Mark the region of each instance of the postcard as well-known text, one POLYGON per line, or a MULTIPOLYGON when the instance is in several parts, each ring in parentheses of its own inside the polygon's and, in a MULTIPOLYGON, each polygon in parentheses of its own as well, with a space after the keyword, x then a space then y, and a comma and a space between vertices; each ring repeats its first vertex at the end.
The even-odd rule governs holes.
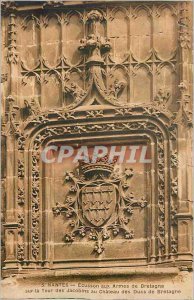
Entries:
POLYGON ((192 15, 192 2, 188 1, 90 1, 1 1, 2 24, 1 28, 2 52, 1 86, 2 135, 1 139, 2 185, 2 239, 1 243, 2 255, 2 299, 143 299, 147 300, 166 299, 193 299, 192 266, 193 257, 192 176, 192 15))

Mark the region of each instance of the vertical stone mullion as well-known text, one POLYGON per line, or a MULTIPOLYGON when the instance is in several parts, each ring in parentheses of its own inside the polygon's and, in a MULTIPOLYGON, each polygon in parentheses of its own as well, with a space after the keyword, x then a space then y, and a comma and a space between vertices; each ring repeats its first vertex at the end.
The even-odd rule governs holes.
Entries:
POLYGON ((15 13, 11 12, 9 16, 8 33, 8 44, 7 63, 9 64, 10 68, 10 95, 13 95, 14 97, 18 96, 17 90, 18 84, 17 79, 18 81, 18 62, 17 43, 17 31, 16 22, 17 18, 15 13))
MULTIPOLYGON (((8 119, 7 121, 9 125, 9 133, 7 134, 6 141, 7 160, 6 163, 7 182, 6 187, 7 185, 7 191, 6 195, 7 199, 7 222, 11 222, 16 221, 15 216, 14 210, 16 205, 15 200, 15 183, 14 176, 16 176, 15 171, 17 167, 17 158, 16 156, 17 152, 15 139, 14 134, 12 130, 12 119, 9 119, 9 116, 11 116, 12 111, 8 111, 8 119)), ((18 101, 18 63, 17 42, 16 11, 14 9, 9 12, 8 33, 8 44, 7 59, 7 63, 9 66, 10 79, 9 90, 10 98, 14 98, 10 100, 14 102, 15 105, 18 101)), ((6 110, 9 110, 9 100, 7 97, 7 105, 6 110)))
POLYGON ((181 2, 179 8, 179 39, 180 61, 180 79, 181 81, 179 85, 180 91, 178 118, 178 191, 178 212, 176 215, 178 226, 178 256, 179 264, 188 264, 184 260, 188 261, 192 259, 190 255, 191 253, 191 228, 192 224, 191 207, 191 200, 188 195, 191 195, 191 185, 189 185, 191 174, 191 167, 189 167, 191 152, 190 120, 191 98, 189 87, 191 78, 190 71, 190 48, 191 46, 190 25, 188 10, 189 2, 181 2))
POLYGON ((14 138, 12 135, 8 135, 6 141, 7 151, 6 170, 7 170, 6 174, 6 222, 12 222, 16 221, 15 212, 15 202, 14 204, 15 196, 15 192, 14 185, 15 187, 14 181, 15 171, 14 173, 15 167, 15 152, 13 146, 15 143, 14 138))
MULTIPOLYGON (((188 81, 189 63, 189 47, 187 39, 188 37, 188 29, 189 23, 188 25, 187 3, 183 1, 180 5, 179 17, 180 29, 179 39, 180 45, 179 44, 180 54, 180 76, 181 82, 185 84, 185 90, 187 90, 188 81)), ((179 212, 185 212, 185 208, 187 211, 187 203, 185 203, 186 197, 187 199, 186 192, 186 180, 187 176, 186 171, 186 163, 187 159, 186 155, 187 141, 186 133, 187 129, 181 119, 178 125, 178 150, 179 159, 178 157, 179 165, 179 179, 181 184, 179 184, 179 212)), ((184 107, 184 93, 181 93, 180 106, 181 114, 184 107)))
POLYGON ((157 186, 156 182, 157 172, 156 167, 157 163, 156 161, 156 157, 155 153, 157 152, 157 144, 153 142, 152 142, 151 148, 152 146, 152 152, 151 159, 152 157, 151 176, 152 187, 151 196, 152 201, 151 208, 151 224, 149 224, 151 228, 151 248, 150 261, 151 263, 155 263, 156 262, 156 258, 158 253, 156 237, 157 233, 157 212, 156 214, 157 209, 157 205, 156 201, 158 194, 156 186, 157 186))
POLYGON ((6 109, 7 113, 7 119, 8 129, 6 137, 6 151, 7 155, 6 166, 6 207, 5 230, 6 250, 6 260, 10 262, 12 267, 16 267, 17 251, 17 244, 18 238, 17 233, 18 229, 17 208, 17 193, 16 189, 17 185, 17 165, 17 146, 15 134, 15 118, 14 111, 19 100, 18 97, 18 64, 17 41, 17 12, 16 7, 13 6, 8 13, 8 36, 7 61, 10 81, 9 82, 9 97, 7 97, 6 109))

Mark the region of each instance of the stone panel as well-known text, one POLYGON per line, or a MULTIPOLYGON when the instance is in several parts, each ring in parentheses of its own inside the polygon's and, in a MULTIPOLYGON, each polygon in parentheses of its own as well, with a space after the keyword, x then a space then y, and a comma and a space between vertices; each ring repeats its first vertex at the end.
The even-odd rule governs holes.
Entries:
MULTIPOLYGON (((2 2, 2 46, 3 64, 2 85, 3 89, 2 118, 3 151, 5 155, 3 177, 5 192, 3 211, 3 233, 5 249, 3 276, 34 272, 42 277, 47 269, 47 275, 67 270, 95 275, 94 267, 104 274, 139 274, 153 269, 156 274, 161 274, 159 269, 164 267, 169 275, 192 269, 191 229, 192 225, 191 188, 192 83, 191 64, 191 4, 187 2, 123 2, 75 3, 56 1, 32 2, 29 6, 25 1, 2 2), (78 161, 75 165, 70 159, 45 165, 42 161, 43 150, 54 145, 68 145, 74 148, 89 147, 90 151, 97 146, 129 147, 136 145, 148 148, 151 161, 147 164, 110 161, 105 157, 98 161, 78 161)), ((56 160, 58 148, 49 158, 56 160)))

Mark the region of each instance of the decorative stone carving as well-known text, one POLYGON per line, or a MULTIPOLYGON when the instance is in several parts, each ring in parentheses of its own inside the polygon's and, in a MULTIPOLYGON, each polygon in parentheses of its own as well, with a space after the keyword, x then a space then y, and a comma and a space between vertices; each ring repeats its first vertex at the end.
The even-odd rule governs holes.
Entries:
POLYGON ((73 97, 74 103, 79 103, 83 98, 86 94, 86 92, 82 89, 75 83, 71 82, 73 83, 68 84, 68 83, 65 85, 64 92, 65 95, 69 94, 70 95, 73 97))
POLYGON ((178 245, 177 240, 173 237, 171 237, 171 249, 172 253, 177 253, 178 249, 178 245))
POLYGON ((18 191, 18 203, 19 205, 23 205, 25 201, 24 198, 24 189, 23 188, 19 188, 18 191))
MULTIPOLYGON (((54 14, 49 10, 43 18, 39 18, 38 14, 31 14, 24 18, 22 25, 26 32, 31 20, 34 22, 36 32, 39 37, 39 27, 48 27, 51 19, 55 19, 61 32, 66 32, 71 24, 71 17, 74 16, 79 19, 80 25, 83 26, 83 43, 82 58, 77 52, 77 43, 74 50, 79 57, 76 64, 72 64, 68 58, 67 50, 63 44, 63 51, 57 54, 58 58, 54 66, 44 57, 39 57, 33 69, 29 68, 27 63, 23 57, 21 61, 22 75, 22 83, 29 86, 31 78, 37 79, 35 85, 37 89, 41 89, 42 98, 45 98, 44 91, 44 86, 50 85, 48 78, 53 77, 58 84, 52 92, 58 91, 60 94, 60 102, 66 108, 71 109, 82 104, 91 104, 92 101, 99 104, 111 104, 121 106, 123 102, 133 102, 133 94, 139 94, 134 81, 144 70, 148 70, 143 85, 153 77, 151 94, 155 94, 155 88, 153 84, 160 81, 157 77, 158 74, 166 73, 169 68, 173 78, 175 75, 177 60, 177 50, 174 46, 167 59, 160 55, 159 49, 154 49, 150 48, 148 55, 141 59, 132 51, 131 47, 133 43, 133 35, 127 35, 126 38, 128 45, 126 52, 122 61, 115 60, 112 54, 116 51, 115 47, 120 44, 116 42, 120 38, 117 34, 106 29, 108 24, 115 21, 115 15, 120 11, 120 7, 108 8, 107 14, 104 9, 80 10, 73 10, 64 14, 64 21, 61 13, 58 8, 54 14), (91 86, 93 76, 90 71, 90 66, 87 67, 87 62, 92 56, 91 51, 96 52, 98 48, 97 61, 101 61, 101 73, 97 74, 95 81, 98 79, 98 88, 95 92, 96 99, 92 100, 91 94, 95 89, 95 83, 91 86), (102 44, 110 43, 106 53, 97 47, 94 49, 87 45, 88 41, 93 43, 90 36, 92 34, 99 40, 98 44, 103 40, 102 44), (74 78, 72 74, 76 74, 80 77, 75 86, 71 86, 71 83, 75 84, 74 78), (101 32, 100 28, 105 27, 101 32), (110 80, 112 75, 114 80, 110 80), (132 87, 135 91, 130 90, 132 87), (67 81, 66 76, 69 77, 67 81)), ((153 9, 148 5, 141 6, 137 9, 129 6, 128 9, 122 9, 123 15, 125 22, 130 18, 130 10, 132 16, 131 23, 136 22, 139 13, 145 9, 148 18, 151 19, 155 17, 155 9, 158 17, 162 16, 163 6, 159 6, 153 9)), ((172 13, 172 19, 178 15, 178 10, 176 5, 166 6, 172 13)), ((67 5, 67 3, 57 2, 53 2, 50 6, 50 8, 58 7, 67 5)), ((49 7, 48 2, 42 5, 49 7)), ((159 83, 159 89, 164 87, 159 83)), ((176 95, 171 94, 171 100, 176 95)), ((172 87, 169 80, 170 91, 172 87)), ((152 100, 150 97, 148 102, 152 100)), ((145 98, 140 101, 145 101, 145 98)))
POLYGON ((103 111, 104 110, 95 110, 93 111, 92 109, 91 111, 87 111, 86 113, 86 117, 89 118, 96 118, 103 117, 104 116, 103 111))
POLYGON ((175 122, 180 122, 187 125, 188 126, 192 126, 192 117, 191 102, 191 98, 188 92, 188 90, 187 83, 183 81, 178 85, 181 95, 181 96, 178 102, 179 102, 179 110, 176 116, 175 122))
POLYGON ((188 12, 187 4, 186 2, 182 2, 181 4, 180 15, 179 23, 180 33, 179 38, 181 47, 186 49, 191 48, 191 34, 189 29, 189 25, 188 12))
POLYGON ((4 135, 13 134, 17 134, 18 132, 18 124, 17 120, 19 109, 19 108, 15 103, 15 98, 14 100, 13 96, 9 95, 6 99, 6 107, 5 120, 3 120, 3 133, 4 135))
POLYGON ((40 201, 39 196, 39 190, 40 186, 39 177, 39 162, 40 160, 39 155, 37 152, 33 152, 32 161, 32 201, 31 205, 32 213, 32 254, 33 258, 37 258, 39 253, 39 228, 40 218, 39 220, 40 214, 40 209, 39 205, 40 201))
POLYGON ((22 235, 24 234, 24 214, 18 214, 18 233, 22 235))
POLYGON ((5 74, 1 74, 1 83, 3 83, 7 81, 8 75, 6 72, 5 74))
POLYGON ((107 104, 121 105, 118 101, 118 97, 126 85, 125 81, 120 81, 116 79, 109 89, 106 88, 103 77, 105 75, 103 67, 104 63, 103 54, 107 52, 111 49, 110 41, 106 38, 102 37, 97 30, 97 23, 103 21, 103 16, 98 10, 93 10, 88 13, 86 18, 89 25, 88 31, 91 33, 84 39, 80 40, 80 44, 79 49, 86 57, 86 65, 88 68, 89 76, 88 83, 88 87, 86 91, 82 90, 76 83, 72 83, 65 85, 64 93, 66 94, 68 93, 72 96, 74 100, 73 105, 82 103, 90 93, 91 90, 95 87, 103 99, 107 104))
MULTIPOLYGON (((133 227, 133 220, 139 213, 142 230, 142 256, 130 257, 131 250, 127 251, 128 266, 136 266, 141 261, 143 265, 177 266, 184 264, 191 266, 191 254, 180 246, 182 239, 179 229, 180 219, 188 218, 188 227, 191 219, 185 212, 191 201, 186 183, 189 179, 188 162, 183 158, 184 168, 178 165, 179 150, 183 151, 185 136, 190 130, 191 122, 191 95, 189 77, 189 30, 185 31, 189 19, 180 19, 180 49, 178 46, 175 38, 178 17, 185 17, 187 8, 176 3, 146 3, 105 4, 100 7, 92 3, 69 7, 73 3, 49 1, 36 4, 36 10, 19 10, 24 4, 20 3, 18 11, 12 5, 5 3, 9 26, 5 31, 5 41, 8 37, 8 53, 5 71, 8 76, 3 76, 11 96, 6 97, 6 107, 2 125, 8 150, 13 149, 13 159, 6 171, 9 184, 6 193, 6 203, 8 207, 5 218, 5 228, 8 238, 5 242, 6 251, 5 274, 29 272, 32 268, 38 272, 44 267, 57 269, 60 261, 60 268, 67 268, 66 260, 71 267, 72 254, 86 243, 93 253, 80 263, 80 267, 92 258, 94 265, 105 258, 111 243, 127 244, 130 249, 136 242, 138 228, 133 227), (69 186, 69 193, 64 197, 59 195, 55 207, 49 206, 54 198, 46 190, 50 183, 58 179, 58 172, 51 178, 40 158, 41 150, 51 143, 74 142, 77 146, 88 142, 93 146, 100 141, 107 142, 109 137, 120 145, 121 141, 144 143, 149 144, 152 160, 151 169, 142 171, 145 176, 145 189, 136 200, 136 186, 133 181, 136 175, 129 170, 119 173, 105 161, 93 174, 92 169, 96 164, 81 165, 72 172, 66 173, 66 184, 60 188, 64 192, 69 186), (22 51, 21 34, 33 37, 33 47, 25 45, 29 52, 29 62, 22 51), (164 39, 163 19, 166 15, 172 25, 164 39), (179 86, 180 95, 177 106, 177 81, 179 77, 182 81, 179 86), (94 203, 90 206, 87 198, 88 194, 94 195, 94 203), (72 28, 77 28, 80 41, 73 34, 72 28), (145 29, 146 34, 142 35, 139 17, 145 29), (122 36, 118 31, 118 19, 122 26, 122 36), (69 251, 69 258, 61 257, 64 251, 69 251), (54 84, 49 86, 49 77, 54 77, 54 84), (178 246, 184 252, 182 256, 177 252, 178 246), (63 241, 63 252, 57 249, 63 241), (184 179, 186 172, 188 177, 181 182, 181 175, 184 179), (60 238, 55 240, 55 231, 60 238), (65 226, 59 226, 61 220, 65 226), (27 223, 30 229, 26 233, 27 223), (187 203, 182 209, 182 202, 187 203), (180 191, 184 190, 184 198, 180 191), (178 187, 183 181, 183 187, 178 187), (161 34, 156 33, 159 28, 161 34), (47 29, 51 35, 46 34, 47 29)), ((110 266, 114 266, 120 254, 115 253, 110 266)), ((185 240, 189 241, 189 230, 185 228, 185 240)), ((120 259, 124 266, 126 259, 120 259)), ((186 154, 190 149, 185 146, 186 154)))
POLYGON ((18 176, 19 178, 23 178, 24 176, 24 162, 20 160, 18 162, 18 176))
POLYGON ((17 256, 18 260, 23 261, 24 259, 24 245, 22 244, 18 244, 17 247, 17 256))
MULTIPOLYGON (((106 39, 102 37, 97 34, 96 29, 93 29, 91 34, 85 39, 80 40, 80 43, 79 50, 82 51, 87 54, 87 62, 86 60, 87 65, 103 65, 104 63, 104 61, 102 57, 102 54, 107 51, 110 51, 111 47, 110 42, 106 39)), ((97 18, 92 18, 93 22, 92 23, 98 22, 100 20, 97 18)), ((90 17, 87 18, 90 20, 90 17)), ((92 27, 95 28, 95 25, 92 27)))
POLYGON ((9 13, 16 12, 17 8, 17 3, 14 1, 3 1, 1 2, 2 12, 5 13, 9 13))
POLYGON ((40 114, 41 108, 39 103, 37 99, 31 99, 30 101, 26 100, 24 100, 24 103, 29 115, 35 116, 39 114, 40 114))
POLYGON ((17 47, 16 42, 16 23, 15 18, 16 20, 16 15, 13 13, 10 14, 9 31, 8 33, 9 37, 8 51, 7 56, 7 62, 10 63, 17 64, 18 62, 18 53, 16 47, 17 47))
POLYGON ((58 117, 58 120, 63 120, 74 119, 75 121, 76 118, 74 112, 75 111, 69 111, 67 112, 59 112, 57 113, 58 117))
POLYGON ((64 238, 65 242, 73 242, 77 235, 83 237, 88 236, 89 239, 95 241, 94 251, 100 254, 104 251, 104 247, 103 242, 113 236, 121 235, 126 239, 132 239, 134 236, 133 230, 128 229, 127 225, 133 212, 134 207, 138 207, 143 208, 147 205, 147 201, 142 198, 142 200, 136 200, 129 186, 129 180, 133 175, 133 169, 126 169, 123 173, 119 174, 114 168, 114 163, 109 163, 106 156, 95 163, 89 162, 90 163, 80 162, 79 167, 72 173, 67 172, 65 176, 65 181, 72 183, 64 204, 56 203, 56 207, 53 208, 53 212, 57 215, 63 212, 66 218, 72 219, 70 225, 71 229, 70 232, 66 233, 64 238), (82 210, 79 212, 78 207, 82 210))
POLYGON ((177 151, 174 151, 171 155, 171 167, 173 168, 178 166, 178 162, 177 151))
POLYGON ((177 225, 176 215, 178 210, 177 211, 177 206, 173 207, 175 206, 171 206, 171 221, 173 226, 177 225))
POLYGON ((20 110, 18 105, 16 105, 16 102, 13 96, 11 95, 9 95, 6 99, 6 104, 5 115, 2 119, 2 135, 6 136, 13 135, 17 139, 18 149, 19 150, 23 150, 25 139, 25 138, 21 124, 19 121, 20 117, 20 110))
POLYGON ((178 179, 176 178, 174 178, 171 183, 172 191, 172 195, 175 196, 177 195, 178 191, 178 179))
POLYGON ((26 138, 22 132, 17 131, 17 136, 18 150, 24 150, 24 145, 26 138))
POLYGON ((166 108, 167 103, 169 100, 170 96, 170 92, 166 90, 162 89, 160 89, 155 97, 154 102, 156 104, 160 107, 166 108))
POLYGON ((49 8, 56 7, 57 8, 65 5, 65 2, 61 1, 46 1, 46 3, 43 3, 43 8, 49 8))
MULTIPOLYGON (((159 257, 163 256, 165 249, 165 193, 164 188, 165 184, 164 163, 164 146, 163 141, 162 134, 159 128, 155 124, 144 122, 134 122, 134 119, 133 122, 125 122, 121 121, 115 125, 110 123, 108 124, 95 125, 88 124, 88 126, 82 125, 68 125, 62 128, 60 126, 59 128, 55 127, 50 130, 46 129, 40 136, 40 133, 34 141, 35 147, 38 150, 43 140, 54 135, 58 136, 62 136, 65 134, 81 134, 84 132, 90 133, 98 131, 99 132, 107 132, 107 130, 110 132, 116 132, 114 131, 123 132, 129 129, 129 132, 133 131, 137 132, 143 130, 147 131, 154 132, 158 138, 158 151, 160 160, 159 165, 159 174, 158 172, 159 180, 158 192, 159 194, 159 220, 158 218, 159 226, 158 239, 160 252, 159 257)), ((35 248, 35 255, 33 250, 33 256, 37 258, 39 246, 39 235, 38 231, 39 223, 39 199, 37 202, 39 191, 39 186, 37 186, 36 193, 33 193, 33 198, 34 205, 36 202, 36 209, 37 213, 32 215, 32 220, 36 220, 33 223, 35 227, 33 229, 34 234, 33 245, 33 249, 35 248)), ((35 171, 35 176, 38 180, 39 173, 37 168, 35 171)), ((63 209, 59 203, 57 206, 57 211, 63 209)), ((134 107, 134 113, 137 108, 134 107)), ((137 112, 133 114, 138 116, 137 112)), ((76 122, 77 124, 78 118, 76 122)))

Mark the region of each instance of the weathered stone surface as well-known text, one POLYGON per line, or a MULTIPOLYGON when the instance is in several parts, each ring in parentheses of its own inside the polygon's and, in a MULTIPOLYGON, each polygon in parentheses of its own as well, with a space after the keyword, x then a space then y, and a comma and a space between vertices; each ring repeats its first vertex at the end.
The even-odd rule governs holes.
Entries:
MULTIPOLYGON (((78 1, 45 1, 39 2, 3 1, 2 6, 2 127, 3 144, 2 199, 3 230, 2 239, 3 277, 15 276, 4 280, 4 287, 15 284, 19 287, 37 284, 33 277, 39 277, 44 282, 49 278, 59 283, 61 276, 77 275, 75 286, 87 276, 95 276, 100 283, 112 284, 113 280, 126 283, 133 282, 138 284, 150 282, 161 283, 165 274, 166 288, 176 281, 177 289, 181 280, 189 282, 192 266, 192 231, 191 158, 192 132, 191 15, 192 5, 188 2, 150 2, 78 1), (147 148, 151 163, 143 164, 141 160, 135 163, 125 161, 112 163, 104 156, 102 160, 72 163, 76 156, 58 162, 59 149, 60 145, 69 145, 78 151, 82 146, 88 147, 90 154, 98 145, 121 147, 128 149, 126 156, 130 156, 130 147, 135 145, 139 149, 147 148), (58 146, 56 151, 50 152, 49 157, 54 163, 43 163, 42 153, 46 146, 58 146)), ((186 289, 181 288, 180 298, 190 299, 191 283, 186 289)), ((141 155, 138 149, 136 157, 141 155)))

